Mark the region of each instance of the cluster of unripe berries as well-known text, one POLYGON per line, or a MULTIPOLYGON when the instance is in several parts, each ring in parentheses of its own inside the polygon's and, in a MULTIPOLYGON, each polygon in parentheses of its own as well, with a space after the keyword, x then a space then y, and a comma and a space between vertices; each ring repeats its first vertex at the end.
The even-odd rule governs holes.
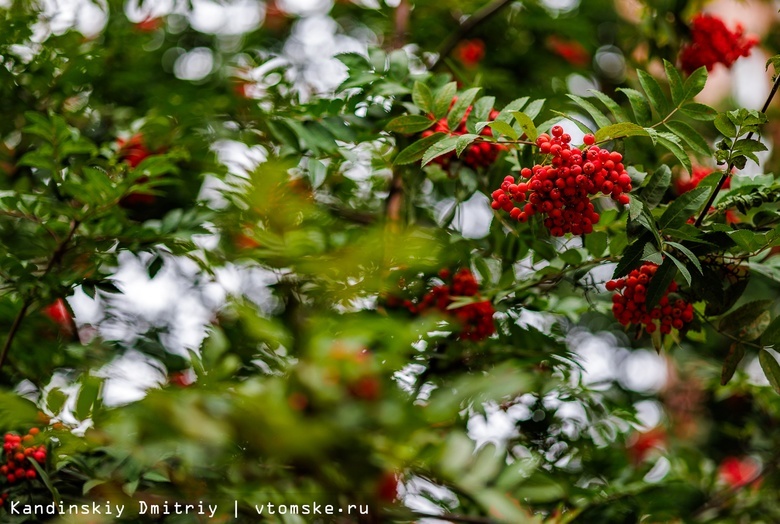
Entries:
POLYGON ((551 130, 551 135, 544 133, 537 138, 536 143, 541 153, 547 155, 543 164, 536 164, 532 169, 522 168, 520 175, 526 182, 517 181, 511 176, 505 177, 501 187, 492 193, 492 209, 507 211, 513 219, 524 222, 534 215, 539 214, 545 216, 544 223, 552 236, 560 237, 568 233, 578 235, 590 233, 600 218, 588 196, 602 193, 625 205, 629 203, 628 193, 631 189, 631 179, 624 167, 621 154, 596 146, 594 135, 586 134, 583 140, 587 147, 583 150, 570 147, 571 137, 557 124, 551 130))
POLYGON ((477 341, 486 339, 496 332, 493 318, 494 310, 490 301, 473 302, 453 309, 447 309, 455 301, 455 297, 479 296, 479 284, 470 270, 463 268, 453 275, 448 269, 442 269, 439 273, 439 277, 445 283, 433 287, 416 303, 411 300, 400 300, 396 297, 388 297, 387 303, 389 307, 402 306, 414 314, 423 314, 428 311, 437 310, 445 314, 453 316, 462 327, 458 338, 477 341))
POLYGON ((648 288, 651 281, 658 268, 656 264, 646 263, 638 269, 632 270, 626 277, 608 281, 605 288, 611 292, 616 291, 612 298, 613 305, 612 310, 615 317, 622 325, 626 326, 630 324, 644 325, 647 332, 652 333, 659 329, 662 334, 669 334, 674 329, 681 329, 693 320, 694 313, 692 304, 681 298, 671 298, 669 293, 675 293, 678 288, 676 282, 670 283, 663 296, 655 307, 648 310, 646 301, 648 288))
POLYGON ((26 479, 31 480, 37 478, 37 471, 30 462, 30 458, 40 464, 45 464, 47 454, 45 446, 35 444, 36 436, 41 432, 36 428, 32 428, 26 435, 22 436, 12 433, 5 433, 3 448, 6 460, 0 468, 0 473, 10 485, 26 479))
MULTIPOLYGON (((494 163, 501 151, 507 149, 501 144, 484 141, 478 141, 471 144, 464 150, 460 156, 460 161, 465 165, 473 169, 481 167, 487 167, 494 163)), ((466 126, 467 119, 473 107, 469 106, 462 120, 456 129, 450 130, 446 118, 442 118, 435 123, 433 127, 423 132, 421 137, 427 137, 439 132, 451 135, 462 135, 468 133, 466 126)), ((435 158, 433 162, 437 163, 446 168, 455 156, 455 152, 451 152, 435 158)), ((481 135, 488 136, 493 136, 490 127, 486 127, 481 131, 481 135)), ((489 117, 490 120, 495 120, 499 113, 495 110, 491 110, 489 117)), ((456 99, 452 99, 454 104, 456 99)))

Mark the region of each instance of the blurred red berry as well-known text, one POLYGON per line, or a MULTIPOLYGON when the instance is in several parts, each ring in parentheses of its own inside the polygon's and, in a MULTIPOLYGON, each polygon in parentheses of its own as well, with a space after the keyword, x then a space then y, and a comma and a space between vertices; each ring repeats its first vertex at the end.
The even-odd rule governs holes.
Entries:
POLYGON ((547 39, 547 46, 553 53, 559 56, 572 65, 576 67, 584 67, 591 63, 591 57, 587 50, 578 42, 563 39, 557 36, 552 36, 547 39))
POLYGON ((738 488, 748 484, 758 479, 762 469, 756 460, 749 457, 740 458, 734 457, 728 457, 720 463, 718 470, 718 477, 733 488, 738 488))
POLYGON ((461 62, 468 67, 476 67, 485 55, 485 44, 481 39, 462 40, 456 48, 455 53, 460 62, 461 62))
POLYGON ((749 56, 752 47, 759 42, 755 37, 744 37, 742 27, 738 25, 734 32, 730 31, 721 19, 710 15, 698 14, 693 19, 691 23, 691 41, 682 48, 680 54, 681 67, 688 74, 703 66, 710 72, 718 62, 730 68, 738 58, 749 56))

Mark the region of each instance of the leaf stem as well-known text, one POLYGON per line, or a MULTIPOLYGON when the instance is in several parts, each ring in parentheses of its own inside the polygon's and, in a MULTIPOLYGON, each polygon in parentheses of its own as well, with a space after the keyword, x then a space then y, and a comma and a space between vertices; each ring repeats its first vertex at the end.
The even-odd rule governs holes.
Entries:
MULTIPOLYGON (((734 162, 730 162, 713 191, 710 197, 695 222, 695 227, 700 227, 710 208, 713 204, 717 196, 731 173, 731 172, 734 167, 734 162)), ((780 75, 778 75, 766 100, 761 111, 762 113, 766 113, 772 100, 780 87, 780 75)), ((754 133, 751 131, 746 137, 747 140, 751 139, 754 133)))

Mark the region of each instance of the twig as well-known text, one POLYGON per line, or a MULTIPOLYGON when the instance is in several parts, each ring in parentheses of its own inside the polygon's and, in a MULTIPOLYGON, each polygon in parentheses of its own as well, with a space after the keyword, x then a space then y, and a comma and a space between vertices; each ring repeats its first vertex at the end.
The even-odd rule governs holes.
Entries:
MULTIPOLYGON (((33 301, 32 297, 27 297, 23 302, 22 307, 15 318, 9 331, 5 342, 0 352, 0 368, 1 370, 13 341, 33 301)), ((76 219, 71 222, 71 227, 65 239, 58 245, 43 272, 41 277, 46 276, 61 260, 67 248, 67 244, 71 241, 80 224, 76 219)))
MULTIPOLYGON (((703 209, 695 222, 695 227, 700 227, 709 210, 726 181, 730 175, 734 167, 734 163, 730 162, 727 167, 703 209)), ((780 87, 780 75, 778 75, 766 100, 761 111, 762 113, 766 113, 772 100, 780 87)), ((754 134, 752 131, 746 136, 746 140, 750 140, 754 134)))
POLYGON ((0 368, 1 370, 8 353, 16 334, 19 329, 24 318, 32 302, 29 298, 24 301, 20 310, 14 320, 8 333, 7 337, 0 353, 0 368))
POLYGON ((498 12, 504 7, 514 0, 495 0, 472 15, 463 22, 444 42, 440 48, 437 59, 430 65, 429 69, 433 70, 453 51, 459 42, 477 26, 498 12))
POLYGON ((395 25, 394 30, 394 40, 393 44, 395 49, 400 49, 405 45, 408 32, 409 21, 411 12, 411 6, 409 0, 401 0, 395 11, 395 17, 394 21, 395 25))

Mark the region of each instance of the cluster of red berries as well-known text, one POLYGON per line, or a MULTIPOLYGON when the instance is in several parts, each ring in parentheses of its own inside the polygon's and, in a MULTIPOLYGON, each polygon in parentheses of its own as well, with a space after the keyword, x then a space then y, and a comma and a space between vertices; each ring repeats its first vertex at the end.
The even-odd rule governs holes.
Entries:
MULTIPOLYGON (((482 141, 478 141, 469 145, 463 152, 460 157, 460 161, 465 165, 473 169, 481 167, 487 167, 494 163, 501 152, 507 148, 504 145, 492 142, 482 141)), ((453 130, 449 129, 446 118, 439 119, 434 126, 422 133, 422 137, 427 137, 439 132, 451 135, 462 135, 467 133, 466 124, 467 119, 472 109, 470 105, 457 128, 453 130)), ((455 156, 455 152, 451 152, 437 157, 433 161, 445 167, 449 165, 451 161, 455 156)), ((491 128, 485 127, 480 134, 484 136, 492 136, 491 128)), ((489 120, 493 120, 499 115, 498 111, 492 110, 489 116, 489 120)), ((452 99, 454 104, 456 99, 452 99)))
POLYGON ((37 472, 28 459, 34 460, 40 464, 45 464, 47 453, 44 445, 35 445, 36 436, 40 433, 39 428, 32 428, 26 435, 22 436, 12 433, 6 433, 4 439, 3 450, 5 454, 5 462, 0 468, 0 473, 10 485, 25 479, 30 480, 37 478, 37 472))
POLYGON ((388 297, 387 304, 391 307, 400 305, 407 309, 414 314, 421 314, 434 309, 449 315, 454 315, 455 319, 463 326, 459 338, 477 341, 486 339, 496 332, 493 318, 494 310, 490 301, 473 302, 453 309, 447 309, 454 301, 454 297, 479 296, 479 284, 470 270, 463 268, 453 275, 448 269, 443 269, 438 273, 444 284, 435 286, 429 291, 416 303, 410 300, 400 300, 395 297, 388 297))
MULTIPOLYGON (((679 195, 692 190, 696 188, 702 180, 715 171, 711 168, 703 166, 695 166, 690 174, 686 173, 679 176, 675 179, 674 185, 676 193, 679 195)), ((721 188, 725 189, 729 189, 731 180, 729 177, 721 188)))
POLYGON ((464 65, 468 67, 475 67, 485 57, 485 43, 480 39, 462 40, 455 49, 455 54, 464 65))
POLYGON ((677 291, 678 287, 676 282, 671 282, 657 306, 648 310, 646 304, 646 293, 653 276, 659 267, 653 263, 646 263, 642 266, 630 272, 627 277, 608 281, 605 288, 609 291, 617 291, 612 298, 613 305, 612 310, 615 317, 622 325, 626 326, 630 324, 644 324, 646 331, 653 334, 660 325, 660 333, 669 334, 673 328, 680 330, 694 319, 693 305, 682 298, 673 299, 668 295, 677 291))
MULTIPOLYGON (((143 133, 138 133, 126 140, 120 138, 116 141, 119 148, 118 156, 132 168, 136 167, 146 158, 154 154, 147 146, 144 137, 143 133)), ((154 203, 156 199, 154 195, 142 192, 131 192, 120 201, 120 206, 127 208, 148 206, 154 203)), ((139 183, 147 182, 148 177, 142 175, 138 180, 139 183)))
POLYGON ((709 15, 699 14, 693 18, 691 26, 691 41, 681 49, 680 58, 682 69, 689 74, 704 65, 710 72, 716 63, 722 63, 728 68, 741 56, 749 56, 751 49, 759 41, 754 37, 743 37, 743 29, 738 25, 735 32, 730 31, 725 25, 721 19, 709 15))
POLYGON ((536 214, 546 215, 544 223, 552 236, 560 237, 568 233, 578 235, 590 233, 600 218, 588 196, 601 192, 624 205, 629 203, 628 193, 631 189, 631 179, 624 167, 622 154, 595 146, 595 137, 590 134, 584 135, 585 150, 570 147, 571 138, 558 124, 551 129, 552 137, 544 132, 537 138, 536 143, 541 153, 548 155, 549 163, 537 164, 532 169, 522 168, 520 176, 528 182, 516 182, 513 176, 506 176, 501 187, 492 193, 492 208, 507 211, 513 219, 524 222, 536 214), (516 202, 524 207, 517 207, 516 202))

